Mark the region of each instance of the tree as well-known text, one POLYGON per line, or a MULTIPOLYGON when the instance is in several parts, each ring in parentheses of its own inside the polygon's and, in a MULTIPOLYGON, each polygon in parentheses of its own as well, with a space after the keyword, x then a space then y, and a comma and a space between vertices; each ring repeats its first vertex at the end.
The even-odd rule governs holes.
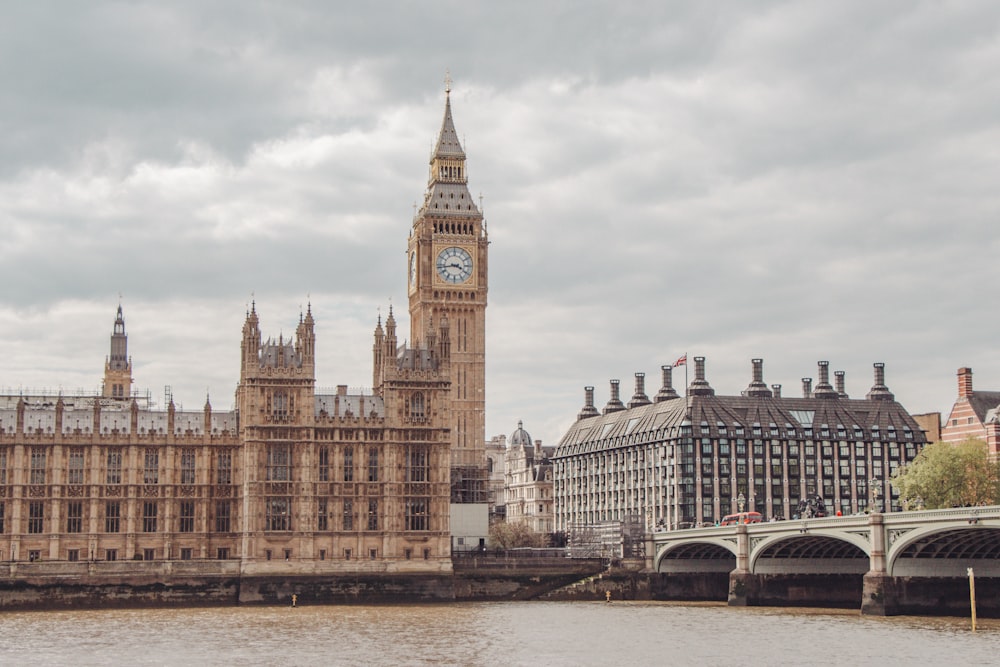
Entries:
POLYGON ((1000 462, 991 460, 987 445, 983 441, 971 438, 957 444, 939 442, 926 446, 912 462, 898 470, 891 481, 909 507, 913 509, 915 503, 922 502, 923 507, 931 509, 1000 503, 1000 462))
POLYGON ((533 531, 526 522, 509 523, 504 521, 497 521, 490 526, 489 536, 491 546, 504 550, 523 547, 544 547, 547 540, 547 535, 533 531))

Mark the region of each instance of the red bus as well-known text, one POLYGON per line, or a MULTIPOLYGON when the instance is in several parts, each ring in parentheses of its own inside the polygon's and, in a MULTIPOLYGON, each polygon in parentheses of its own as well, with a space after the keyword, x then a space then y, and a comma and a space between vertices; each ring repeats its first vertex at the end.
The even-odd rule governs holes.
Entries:
POLYGON ((762 523, 762 515, 758 512, 743 512, 741 513, 733 514, 723 517, 720 526, 727 526, 741 524, 745 524, 762 523))

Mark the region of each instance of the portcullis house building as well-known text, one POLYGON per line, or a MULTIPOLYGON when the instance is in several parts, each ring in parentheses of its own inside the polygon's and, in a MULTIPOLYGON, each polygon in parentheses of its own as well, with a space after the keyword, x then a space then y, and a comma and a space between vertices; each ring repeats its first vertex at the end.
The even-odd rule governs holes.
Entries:
POLYGON ((641 526, 645 532, 718 522, 723 516, 745 510, 760 512, 766 521, 818 510, 847 514, 866 511, 874 504, 886 512, 901 509, 901 498, 888 481, 899 466, 914 459, 926 441, 922 431, 885 385, 883 364, 875 364, 874 384, 863 399, 851 399, 844 391, 844 374, 838 371, 830 384, 828 362, 820 362, 818 382, 813 388, 811 378, 804 378, 802 397, 782 397, 780 386, 763 383, 763 360, 753 359, 751 384, 740 395, 718 396, 706 379, 704 357, 694 358, 694 379, 681 397, 672 385, 672 366, 663 366, 663 386, 652 400, 645 393, 643 374, 636 374, 635 393, 627 405, 620 398, 618 381, 612 381, 610 398, 602 411, 594 405, 593 387, 586 387, 584 407, 557 447, 554 457, 556 530, 570 532, 613 524, 641 526))

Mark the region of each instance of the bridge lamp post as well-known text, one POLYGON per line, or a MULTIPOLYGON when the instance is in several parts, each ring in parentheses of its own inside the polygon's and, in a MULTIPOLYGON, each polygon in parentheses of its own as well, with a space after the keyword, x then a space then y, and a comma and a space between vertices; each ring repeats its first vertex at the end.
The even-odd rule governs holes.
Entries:
POLYGON ((737 497, 738 510, 741 514, 744 512, 746 504, 746 499, 742 490, 737 497))
POLYGON ((877 513, 881 511, 879 505, 879 498, 882 486, 881 480, 873 477, 870 481, 872 503, 873 507, 873 511, 877 513))

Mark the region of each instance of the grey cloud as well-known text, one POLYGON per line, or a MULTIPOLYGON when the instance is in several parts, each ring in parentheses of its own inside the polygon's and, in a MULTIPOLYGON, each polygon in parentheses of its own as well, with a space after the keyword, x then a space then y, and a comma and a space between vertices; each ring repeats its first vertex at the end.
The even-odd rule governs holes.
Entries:
POLYGON ((10 8, 0 29, 0 162, 0 282, 17 286, 0 297, 0 332, 11 355, 0 371, 0 384, 97 383, 116 294, 124 291, 131 346, 148 387, 170 384, 190 405, 210 389, 226 405, 237 377, 234 359, 244 305, 254 292, 272 330, 291 332, 300 306, 311 294, 320 329, 321 384, 368 384, 374 310, 393 301, 405 332, 405 249, 413 203, 422 197, 430 145, 441 118, 444 70, 453 70, 455 120, 469 155, 472 192, 483 192, 491 235, 488 394, 488 432, 510 432, 520 418, 535 437, 553 442, 580 409, 584 384, 596 385, 601 403, 613 376, 631 391, 632 372, 645 371, 648 389, 658 382, 658 367, 684 352, 709 356, 709 378, 720 392, 745 388, 752 356, 766 357, 765 378, 793 389, 824 357, 847 372, 852 395, 868 390, 872 361, 886 361, 890 387, 911 411, 945 410, 954 396, 953 369, 973 364, 978 386, 1000 386, 1000 369, 991 367, 995 323, 983 290, 996 282, 997 138, 999 12, 992 3, 514 3, 394 3, 377 9, 337 3, 181 3, 34 4, 10 8))

